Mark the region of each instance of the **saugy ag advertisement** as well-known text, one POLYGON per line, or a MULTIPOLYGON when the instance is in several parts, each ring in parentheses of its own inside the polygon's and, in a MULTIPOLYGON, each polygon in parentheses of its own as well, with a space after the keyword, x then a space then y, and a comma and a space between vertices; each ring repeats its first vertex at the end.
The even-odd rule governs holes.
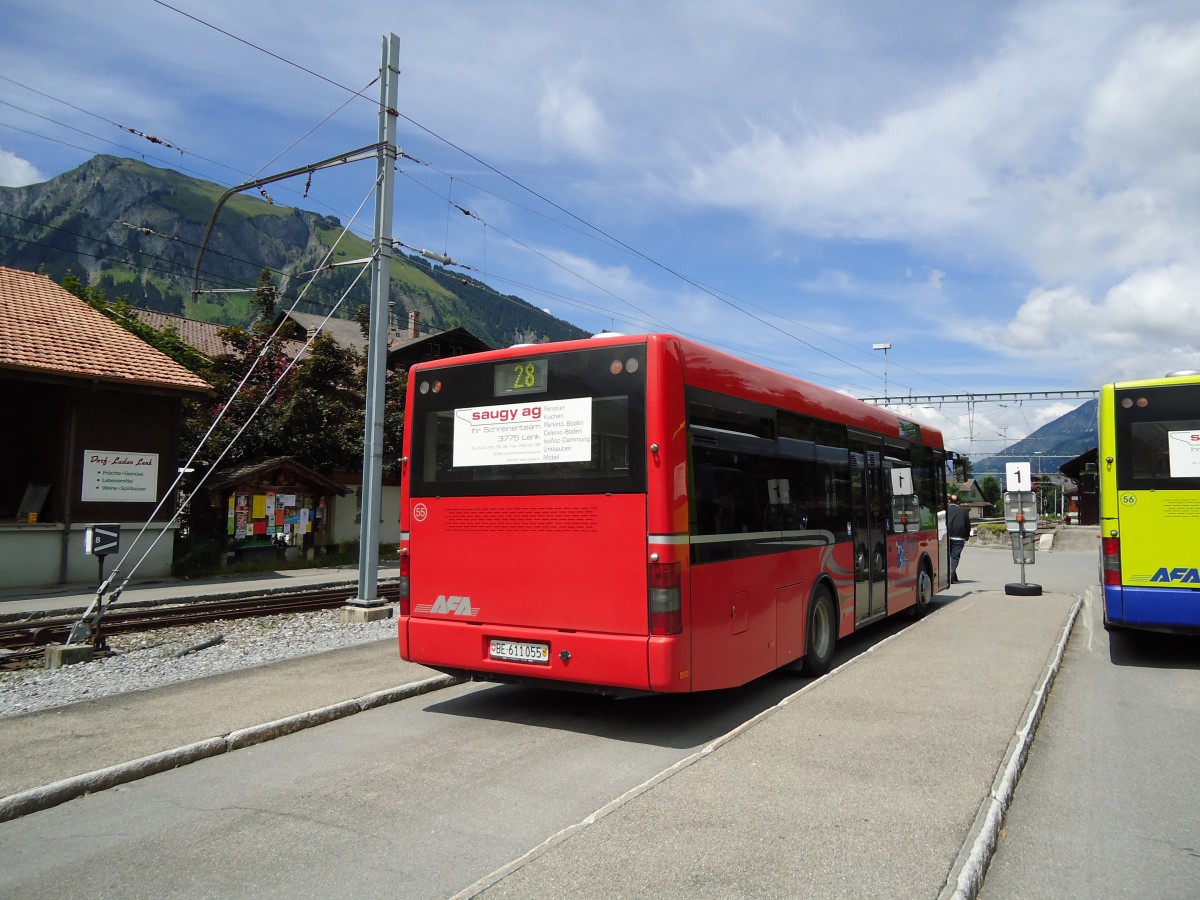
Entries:
POLYGON ((521 404, 455 409, 453 463, 454 467, 469 466, 589 461, 591 457, 592 417, 592 400, 581 398, 521 404))

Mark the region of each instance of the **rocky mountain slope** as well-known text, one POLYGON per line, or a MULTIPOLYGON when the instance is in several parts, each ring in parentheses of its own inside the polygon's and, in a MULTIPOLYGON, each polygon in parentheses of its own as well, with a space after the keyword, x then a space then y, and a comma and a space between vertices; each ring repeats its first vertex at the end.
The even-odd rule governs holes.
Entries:
MULTIPOLYGON (((43 183, 16 188, 0 187, 0 265, 36 271, 43 270, 58 282, 71 271, 112 299, 205 321, 242 325, 251 321, 250 293, 192 294, 194 265, 208 222, 225 187, 131 159, 103 155, 43 183)), ((225 203, 205 252, 201 288, 253 288, 263 267, 272 270, 287 305, 300 288, 298 274, 316 268, 343 229, 337 218, 270 203, 256 196, 238 194, 225 203)), ((461 326, 495 347, 521 340, 557 340, 585 336, 580 329, 516 297, 499 295, 482 283, 414 257, 397 254, 392 263, 393 320, 403 328, 409 310, 418 310, 424 326, 440 331, 461 326)), ((327 271, 307 294, 300 311, 326 313, 358 273, 355 266, 327 271)), ((369 257, 369 242, 351 233, 339 243, 333 262, 369 257)), ((348 319, 357 306, 368 303, 368 282, 364 276, 338 312, 348 319)))
POLYGON ((1075 409, 1048 423, 995 456, 972 461, 974 474, 979 478, 989 474, 996 475, 1003 485, 1006 462, 1031 461, 1033 475, 1057 475, 1061 465, 1097 446, 1097 400, 1088 400, 1075 409))

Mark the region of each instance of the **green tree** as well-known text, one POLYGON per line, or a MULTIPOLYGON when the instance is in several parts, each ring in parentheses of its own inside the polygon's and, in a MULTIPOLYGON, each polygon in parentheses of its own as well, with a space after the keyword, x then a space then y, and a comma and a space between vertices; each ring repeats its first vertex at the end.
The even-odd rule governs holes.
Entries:
POLYGON ((365 304, 361 304, 354 309, 353 316, 354 321, 358 324, 364 337, 369 337, 370 315, 370 307, 365 304))
POLYGON ((279 447, 287 448, 285 453, 317 471, 328 472, 336 469, 355 470, 361 465, 364 406, 362 364, 359 354, 339 347, 329 334, 319 334, 314 339, 271 410, 273 437, 279 447))
POLYGON ((399 482, 402 467, 403 435, 407 385, 407 371, 388 371, 385 392, 383 477, 386 481, 399 482))
POLYGON ((257 332, 264 335, 270 332, 275 317, 278 294, 277 287, 269 269, 263 268, 260 274, 254 300, 252 302, 256 312, 256 316, 251 328, 257 332))
POLYGON ((275 406, 284 390, 280 379, 288 364, 279 340, 233 327, 224 327, 217 332, 231 351, 213 359, 210 382, 215 389, 215 397, 202 416, 205 431, 209 428, 223 409, 225 413, 215 425, 203 457, 214 463, 225 447, 231 447, 219 464, 223 468, 289 455, 288 447, 278 444, 282 429, 278 426, 275 406))
POLYGON ((996 477, 992 475, 986 475, 980 483, 980 490, 984 498, 998 509, 1002 508, 1002 491, 1000 483, 996 477))
POLYGON ((974 476, 973 465, 969 456, 965 455, 961 455, 956 468, 956 475, 960 481, 968 481, 974 476))

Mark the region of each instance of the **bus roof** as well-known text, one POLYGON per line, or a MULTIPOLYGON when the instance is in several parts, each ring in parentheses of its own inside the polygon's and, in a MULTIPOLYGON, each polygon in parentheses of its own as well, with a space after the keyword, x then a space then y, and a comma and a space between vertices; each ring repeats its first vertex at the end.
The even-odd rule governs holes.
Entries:
POLYGON ((689 384, 722 393, 733 393, 764 404, 785 408, 818 418, 831 420, 888 436, 912 438, 916 426, 921 436, 918 443, 938 448, 943 447, 942 436, 936 428, 925 426, 885 408, 866 403, 843 393, 762 366, 684 338, 661 336, 677 341, 682 350, 689 384))
POLYGON ((887 436, 910 439, 919 433, 918 442, 926 446, 943 448, 942 434, 937 429, 834 390, 791 376, 677 335, 661 333, 635 335, 601 334, 592 338, 546 344, 524 345, 420 363, 415 368, 424 369, 506 359, 535 352, 562 352, 637 343, 666 345, 675 344, 680 350, 688 384, 703 389, 734 396, 859 428, 887 436))
POLYGON ((1173 372, 1158 378, 1153 378, 1114 382, 1105 386, 1117 389, 1132 389, 1175 385, 1200 383, 1200 371, 1192 370, 1173 372))

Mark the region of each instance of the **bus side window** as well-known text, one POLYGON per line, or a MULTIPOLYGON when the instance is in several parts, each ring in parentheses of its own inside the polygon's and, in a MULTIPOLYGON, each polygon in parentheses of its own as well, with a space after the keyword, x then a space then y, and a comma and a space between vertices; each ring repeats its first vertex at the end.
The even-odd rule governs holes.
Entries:
POLYGON ((701 451, 696 453, 695 476, 698 533, 702 535, 715 535, 745 532, 753 501, 752 493, 742 472, 728 464, 731 460, 719 458, 725 455, 717 451, 701 451), (701 461, 701 455, 718 458, 701 461))
MULTIPOLYGON (((745 481, 745 476, 735 468, 717 463, 728 461, 720 451, 695 448, 693 476, 695 512, 694 534, 705 536, 725 536, 743 532, 746 501, 739 488, 739 481, 745 481)), ((698 562, 714 562, 732 559, 741 552, 734 541, 722 541, 703 545, 699 550, 698 562)))
POLYGON ((695 533, 701 535, 712 535, 717 533, 717 512, 719 505, 715 475, 712 466, 697 459, 694 466, 694 493, 693 500, 695 508, 695 533))

